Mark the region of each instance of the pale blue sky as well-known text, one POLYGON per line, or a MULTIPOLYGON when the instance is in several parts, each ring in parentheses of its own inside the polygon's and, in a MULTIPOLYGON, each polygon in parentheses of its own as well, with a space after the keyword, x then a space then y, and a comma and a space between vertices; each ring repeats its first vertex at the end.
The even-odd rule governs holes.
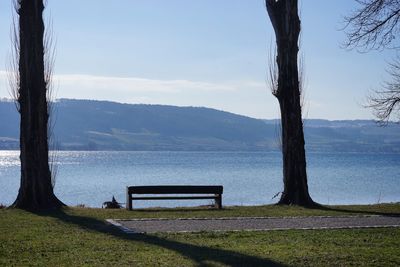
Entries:
MULTIPOLYGON (((98 99, 130 103, 168 104, 182 106, 206 106, 258 118, 279 118, 278 102, 270 93, 267 82, 268 56, 270 47, 274 42, 274 35, 262 0, 83 0, 48 0, 46 16, 51 15, 54 34, 57 40, 57 52, 54 78, 58 97, 98 99)), ((345 36, 339 29, 343 26, 342 17, 356 7, 353 0, 303 0, 300 5, 302 22, 302 51, 304 55, 306 79, 306 117, 332 119, 359 119, 372 118, 371 111, 362 107, 369 90, 379 87, 386 75, 385 64, 393 56, 394 51, 374 52, 363 54, 340 48, 345 36)), ((10 49, 11 0, 0 0, 0 71, 0 97, 8 97, 5 69, 10 49)))

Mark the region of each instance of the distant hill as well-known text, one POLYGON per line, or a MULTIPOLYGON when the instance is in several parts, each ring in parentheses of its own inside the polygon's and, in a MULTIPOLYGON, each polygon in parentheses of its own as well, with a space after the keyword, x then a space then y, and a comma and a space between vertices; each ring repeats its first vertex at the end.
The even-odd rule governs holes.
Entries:
MULTIPOLYGON (((204 151, 216 150, 231 151, 277 151, 279 147, 278 137, 279 133, 279 120, 259 120, 239 115, 207 108, 167 106, 163 105, 123 104, 105 101, 77 100, 61 99, 54 104, 54 125, 53 132, 55 147, 62 150, 156 150, 191 151, 195 150, 204 151)), ((400 152, 400 126, 396 124, 391 124, 383 128, 378 126, 372 121, 365 120, 345 121, 307 120, 305 126, 306 147, 309 151, 372 152, 400 152)), ((0 119, 3 125, 0 129, 0 149, 18 149, 18 132, 19 117, 13 103, 0 101, 0 119)))

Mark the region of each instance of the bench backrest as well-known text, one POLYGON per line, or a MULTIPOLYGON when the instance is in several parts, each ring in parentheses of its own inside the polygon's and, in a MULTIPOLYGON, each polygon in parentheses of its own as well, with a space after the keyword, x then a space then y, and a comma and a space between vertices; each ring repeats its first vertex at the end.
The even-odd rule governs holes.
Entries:
POLYGON ((164 186, 132 186, 128 187, 128 194, 223 194, 223 186, 196 186, 174 185, 166 185, 164 186))

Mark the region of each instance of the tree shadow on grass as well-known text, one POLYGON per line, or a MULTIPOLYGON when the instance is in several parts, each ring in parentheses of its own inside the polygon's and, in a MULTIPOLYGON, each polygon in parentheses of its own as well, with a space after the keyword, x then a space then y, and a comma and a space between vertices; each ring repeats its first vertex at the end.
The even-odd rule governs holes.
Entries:
POLYGON ((139 242, 157 246, 174 251, 181 254, 183 256, 191 259, 198 266, 208 266, 209 262, 213 262, 230 266, 286 266, 271 260, 223 249, 213 248, 185 243, 180 242, 166 238, 160 237, 156 235, 142 234, 127 234, 105 222, 105 221, 90 217, 74 215, 69 214, 62 210, 61 211, 41 212, 36 214, 40 216, 53 217, 65 223, 74 225, 90 231, 94 231, 112 236, 124 240, 139 242))

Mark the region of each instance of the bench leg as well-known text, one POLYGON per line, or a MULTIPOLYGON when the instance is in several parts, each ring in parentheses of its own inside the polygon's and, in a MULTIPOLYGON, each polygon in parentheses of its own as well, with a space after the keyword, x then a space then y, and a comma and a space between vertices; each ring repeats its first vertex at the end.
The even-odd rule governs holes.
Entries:
POLYGON ((215 200, 215 207, 219 209, 222 209, 222 196, 221 194, 217 194, 215 200))
POLYGON ((130 192, 129 194, 129 189, 127 186, 126 197, 126 209, 128 210, 132 210, 132 200, 130 192))

